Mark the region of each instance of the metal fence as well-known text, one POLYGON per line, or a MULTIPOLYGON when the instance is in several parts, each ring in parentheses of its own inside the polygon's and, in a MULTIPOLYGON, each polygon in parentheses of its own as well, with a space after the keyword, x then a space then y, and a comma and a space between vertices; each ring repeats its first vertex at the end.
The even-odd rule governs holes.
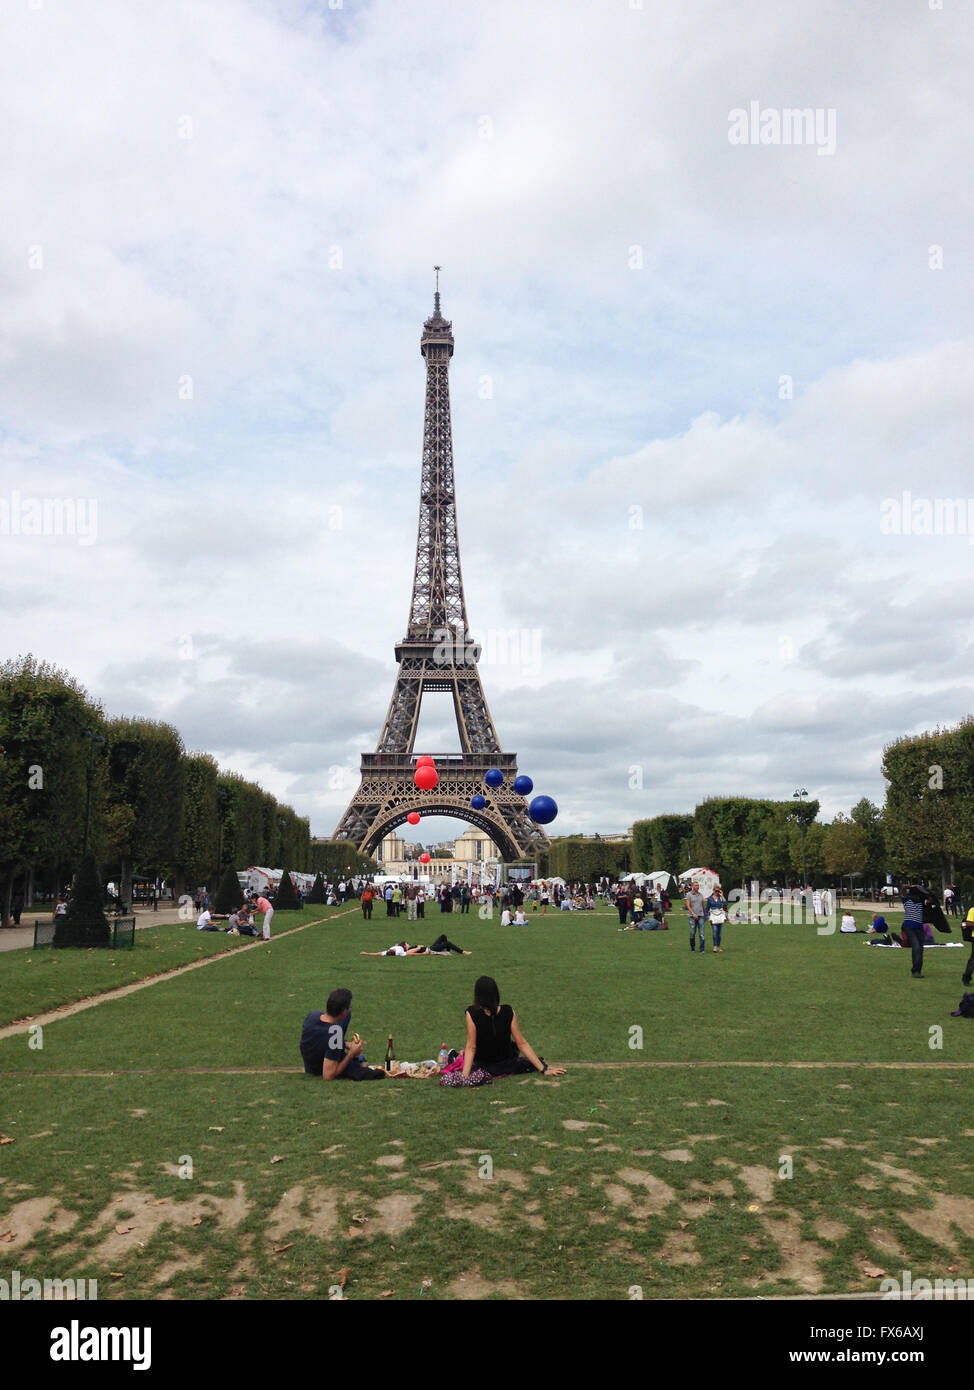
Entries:
MULTIPOLYGON (((136 920, 135 916, 125 917, 108 917, 109 930, 108 938, 98 946, 107 949, 134 947, 135 926, 136 920)), ((34 948, 53 946, 58 923, 56 918, 43 921, 35 918, 34 927, 34 948)), ((76 944, 89 949, 93 943, 80 943, 76 944)))

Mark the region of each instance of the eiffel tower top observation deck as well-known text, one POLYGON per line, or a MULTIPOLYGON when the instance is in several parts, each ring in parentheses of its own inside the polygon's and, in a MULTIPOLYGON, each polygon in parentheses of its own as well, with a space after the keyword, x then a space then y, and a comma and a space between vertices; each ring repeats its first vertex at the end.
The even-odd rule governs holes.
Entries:
POLYGON ((441 315, 438 268, 433 313, 424 323, 420 347, 427 366, 418 534, 413 586, 406 636, 394 648, 399 671, 375 754, 362 754, 361 784, 334 834, 334 839, 349 839, 367 854, 414 809, 422 814, 460 817, 486 831, 508 859, 526 857, 548 846, 547 834, 529 818, 523 799, 510 786, 517 772, 516 755, 502 752, 476 666, 481 655, 468 630, 457 533, 448 365, 455 349, 451 323, 441 315), (413 783, 414 751, 422 695, 429 692, 448 692, 452 695, 461 753, 434 755, 440 780, 434 792, 420 792, 413 783), (494 791, 484 786, 483 775, 492 765, 504 772, 505 783, 494 791), (470 807, 470 797, 478 793, 486 797, 487 806, 478 811, 470 807))

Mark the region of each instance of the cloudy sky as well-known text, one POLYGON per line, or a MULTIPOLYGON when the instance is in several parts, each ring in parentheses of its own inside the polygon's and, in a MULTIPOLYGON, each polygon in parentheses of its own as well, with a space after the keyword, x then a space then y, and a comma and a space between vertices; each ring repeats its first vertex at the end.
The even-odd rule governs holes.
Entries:
MULTIPOLYGON (((374 748, 395 679, 393 648, 406 629, 416 534, 424 377, 418 342, 440 263, 443 308, 456 333, 452 394, 459 528, 469 618, 490 649, 480 671, 503 746, 561 807, 553 832, 625 830, 635 818, 688 809, 708 793, 788 797, 803 785, 830 816, 864 795, 882 801, 882 745, 971 712, 973 518, 970 5, 948 0, 748 0, 513 0, 174 0, 162 7, 107 0, 0 0, 0 564, 4 657, 30 651, 71 671, 109 711, 169 720, 187 743, 263 784, 330 835, 356 784, 359 754, 374 748), (74 534, 55 534, 54 508, 75 502, 74 534)), ((451 751, 450 711, 427 701, 419 751, 451 751)), ((440 821, 423 838, 460 830, 440 821)))

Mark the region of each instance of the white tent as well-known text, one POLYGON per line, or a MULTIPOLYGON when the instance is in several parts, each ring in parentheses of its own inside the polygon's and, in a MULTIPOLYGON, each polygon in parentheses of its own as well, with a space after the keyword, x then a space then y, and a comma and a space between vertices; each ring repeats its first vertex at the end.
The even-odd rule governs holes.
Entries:
POLYGON ((698 881, 700 892, 705 896, 709 897, 719 880, 719 876, 713 871, 708 868, 703 866, 689 869, 680 875, 680 882, 687 882, 698 881))

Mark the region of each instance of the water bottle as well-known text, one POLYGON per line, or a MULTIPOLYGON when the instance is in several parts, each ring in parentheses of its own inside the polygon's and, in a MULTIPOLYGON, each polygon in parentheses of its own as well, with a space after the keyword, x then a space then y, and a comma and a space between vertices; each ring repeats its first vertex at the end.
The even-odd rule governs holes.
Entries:
POLYGON ((445 1043, 441 1047, 438 1058, 438 1063, 441 1068, 447 1064, 449 1059, 449 1050, 445 1043))

